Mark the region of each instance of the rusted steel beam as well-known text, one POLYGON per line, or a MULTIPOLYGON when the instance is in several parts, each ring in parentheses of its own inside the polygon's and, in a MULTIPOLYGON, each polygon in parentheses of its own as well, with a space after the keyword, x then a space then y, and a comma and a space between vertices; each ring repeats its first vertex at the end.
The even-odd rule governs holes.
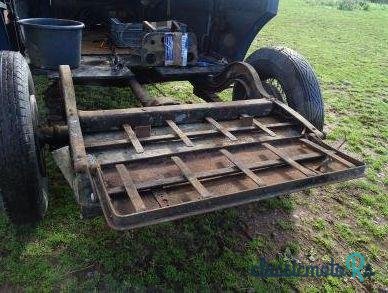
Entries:
POLYGON ((259 145, 266 142, 276 142, 281 143, 286 141, 290 141, 294 139, 300 139, 301 135, 292 135, 294 136, 272 138, 274 137, 255 138, 255 140, 250 139, 242 140, 241 138, 237 141, 225 141, 221 144, 216 142, 204 143, 197 142, 194 147, 181 146, 181 145, 174 143, 167 145, 161 149, 153 149, 147 148, 144 153, 139 154, 135 152, 133 153, 127 151, 129 150, 116 150, 118 151, 111 150, 108 155, 100 154, 96 154, 100 164, 103 166, 129 162, 133 162, 143 160, 148 160, 152 158, 158 158, 167 157, 173 155, 192 153, 198 153, 204 151, 218 150, 224 148, 236 148, 254 145, 259 145))
POLYGON ((166 122, 169 126, 180 139, 189 147, 193 147, 194 145, 192 142, 182 130, 177 126, 175 122, 171 120, 167 120, 166 122))
POLYGON ((55 125, 51 126, 47 126, 41 127, 38 130, 38 134, 39 140, 43 143, 50 145, 64 144, 65 145, 69 143, 69 130, 68 126, 64 125, 55 125))
POLYGON ((349 168, 351 168, 355 166, 353 163, 349 162, 337 155, 332 151, 330 151, 315 143, 309 140, 305 139, 301 139, 301 141, 305 144, 306 144, 316 150, 327 155, 328 156, 344 165, 349 168))
POLYGON ((171 157, 171 158, 181 171, 186 178, 195 189, 200 195, 201 198, 208 198, 212 196, 209 192, 202 184, 195 175, 183 161, 178 157, 174 156, 175 157, 171 157))
POLYGON ((151 97, 147 91, 134 77, 129 80, 129 84, 135 96, 140 102, 144 107, 148 107, 166 105, 174 105, 179 104, 179 102, 172 100, 174 99, 163 97, 151 97))
POLYGON ((179 124, 196 123, 203 122, 206 116, 220 121, 238 119, 242 114, 246 114, 257 117, 267 116, 273 110, 273 102, 266 99, 255 99, 253 100, 248 100, 229 102, 194 104, 188 104, 165 106, 138 108, 91 111, 78 111, 82 127, 84 131, 106 131, 119 128, 126 123, 134 127, 138 126, 151 125, 153 127, 164 126, 166 120, 171 120, 175 121, 179 124))
POLYGON ((206 117, 206 121, 213 125, 216 129, 228 138, 233 141, 239 140, 237 138, 224 127, 219 123, 212 118, 210 117, 206 117))
POLYGON ((261 179, 254 173, 253 172, 247 165, 242 162, 234 155, 227 150, 225 149, 223 149, 219 151, 231 162, 235 165, 246 175, 259 186, 263 186, 265 185, 261 179))
MULTIPOLYGON (((171 186, 187 182, 187 179, 183 176, 176 176, 178 177, 173 177, 137 183, 136 187, 139 191, 171 186)), ((236 165, 232 167, 228 167, 212 170, 200 172, 194 174, 197 179, 202 180, 209 180, 213 178, 218 178, 221 176, 232 176, 239 175, 243 173, 236 165)), ((247 163, 246 167, 253 171, 258 171, 262 169, 282 167, 289 165, 281 159, 275 159, 273 160, 269 160, 258 162, 247 163)), ((312 161, 324 158, 323 154, 310 153, 291 157, 291 159, 299 163, 304 162, 312 161)), ((125 191, 123 186, 115 187, 108 190, 108 193, 112 195, 121 193, 125 191)))
MULTIPOLYGON (((131 144, 130 140, 126 139, 116 139, 118 140, 90 142, 85 141, 86 148, 103 148, 131 144)), ((144 143, 162 141, 171 140, 176 138, 175 134, 170 134, 149 136, 143 137, 136 133, 138 138, 140 142, 144 143)), ((187 137, 204 137, 210 135, 214 135, 220 132, 217 130, 198 130, 196 131, 189 131, 185 133, 187 137)), ((255 129, 257 127, 249 126, 244 126, 240 127, 234 127, 226 128, 226 130, 232 133, 237 132, 243 132, 255 129)), ((269 128, 282 128, 286 127, 295 126, 295 123, 286 122, 284 123, 276 123, 265 125, 269 128)))
POLYGON ((123 183, 127 194, 136 212, 141 212, 146 210, 147 209, 137 190, 135 185, 127 169, 124 164, 120 164, 115 166, 123 183))
POLYGON ((271 136, 276 136, 276 133, 275 133, 269 129, 263 124, 257 120, 255 119, 253 119, 253 124, 263 131, 270 135, 271 136))
POLYGON ((291 166, 295 168, 302 173, 307 176, 313 176, 317 175, 317 173, 305 167, 293 160, 279 149, 273 146, 268 143, 264 143, 263 146, 275 154, 290 165, 291 166))
MULTIPOLYGON (((269 135, 272 136, 276 136, 276 133, 272 131, 265 125, 252 117, 252 121, 253 125, 254 125, 258 128, 265 132, 269 135)), ((242 118, 250 118, 250 116, 248 115, 242 115, 242 118)))
POLYGON ((141 213, 133 214, 129 212, 116 216, 115 210, 109 199, 110 197, 105 191, 99 179, 94 176, 91 178, 100 191, 101 204, 108 223, 111 227, 117 230, 127 230, 179 219, 186 217, 223 209, 243 204, 252 203, 261 200, 275 197, 283 194, 299 192, 306 189, 320 186, 325 184, 339 182, 351 179, 362 177, 366 167, 360 163, 357 167, 350 169, 335 171, 312 177, 306 177, 290 181, 284 181, 273 185, 235 192, 220 196, 216 196, 202 200, 194 200, 164 208, 157 208, 149 211, 145 214, 141 213))
POLYGON ((143 153, 144 151, 144 149, 137 137, 135 133, 132 129, 130 125, 126 124, 124 124, 123 127, 126 133, 126 134, 131 142, 137 153, 143 153))
POLYGON ((61 65, 59 69, 60 78, 61 84, 61 89, 64 101, 68 127, 69 128, 70 148, 71 146, 74 169, 77 172, 83 172, 87 171, 88 164, 86 152, 77 108, 74 87, 72 79, 72 74, 69 65, 61 65))
POLYGON ((309 130, 311 132, 321 139, 324 138, 325 135, 300 114, 284 103, 273 97, 269 99, 275 103, 275 104, 286 112, 290 115, 309 130))
POLYGON ((140 83, 139 84, 135 78, 131 78, 129 81, 129 84, 135 97, 138 98, 138 99, 143 106, 147 107, 152 105, 154 101, 149 95, 148 93, 143 87, 140 83))

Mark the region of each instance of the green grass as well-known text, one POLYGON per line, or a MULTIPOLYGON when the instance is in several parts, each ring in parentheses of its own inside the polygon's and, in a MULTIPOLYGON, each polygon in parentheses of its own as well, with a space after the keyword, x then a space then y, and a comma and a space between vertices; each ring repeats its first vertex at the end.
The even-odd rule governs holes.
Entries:
MULTIPOLYGON (((110 230, 102 218, 82 220, 71 193, 53 162, 49 160, 50 190, 50 205, 47 218, 35 228, 17 229, 11 226, 4 216, 0 214, 0 290, 20 289, 45 291, 83 289, 118 290, 126 288, 150 288, 200 290, 224 289, 234 290, 279 291, 299 290, 306 291, 355 291, 388 287, 387 223, 388 209, 387 189, 388 141, 388 10, 373 5, 369 10, 341 11, 327 6, 307 4, 304 0, 282 0, 278 17, 267 26, 253 43, 250 52, 267 45, 283 45, 296 49, 314 65, 321 82, 326 104, 328 138, 335 146, 345 138, 344 149, 355 154, 368 163, 367 178, 317 189, 311 191, 183 220, 121 233, 110 230), (305 263, 321 263, 333 257, 343 263, 347 255, 355 251, 362 252, 378 274, 372 279, 363 284, 351 279, 258 279, 250 276, 250 269, 262 256, 277 261, 296 258, 305 263)), ((76 88, 80 107, 89 108, 123 107, 135 104, 129 90, 95 88, 76 88)), ((188 83, 173 83, 159 86, 161 92, 187 101, 196 100, 188 83)), ((44 79, 36 79, 40 95, 48 84, 44 79)), ((151 88, 153 94, 158 90, 151 88)))

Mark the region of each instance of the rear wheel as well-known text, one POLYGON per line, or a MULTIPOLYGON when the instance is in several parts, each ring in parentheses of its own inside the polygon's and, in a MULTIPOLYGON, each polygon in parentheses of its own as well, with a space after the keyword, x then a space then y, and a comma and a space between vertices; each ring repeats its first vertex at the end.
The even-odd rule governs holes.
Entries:
POLYGON ((3 198, 3 202, 6 213, 11 221, 15 224, 28 224, 41 220, 47 209, 47 198, 45 174, 44 153, 37 136, 38 120, 38 114, 32 78, 28 65, 22 55, 16 52, 0 52, 0 168, 0 192, 3 198))
MULTIPOLYGON (((324 122, 324 105, 318 80, 311 65, 299 54, 291 49, 280 47, 273 48, 263 48, 256 51, 245 60, 254 67, 263 83, 263 85, 267 92, 287 104, 299 113, 314 125, 318 130, 323 130, 324 122)), ((244 90, 239 84, 236 84, 233 96, 234 100, 244 99, 246 98, 244 90)))

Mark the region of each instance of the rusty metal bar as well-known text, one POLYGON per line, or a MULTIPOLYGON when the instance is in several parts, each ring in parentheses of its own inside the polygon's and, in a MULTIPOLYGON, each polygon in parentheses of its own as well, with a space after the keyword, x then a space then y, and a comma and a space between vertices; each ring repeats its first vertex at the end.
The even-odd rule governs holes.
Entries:
POLYGON ((154 100, 150 97, 148 93, 144 88, 135 78, 131 78, 129 81, 129 84, 131 88, 133 93, 143 106, 147 107, 151 106, 154 102, 154 100))
POLYGON ((284 103, 280 101, 275 98, 270 98, 271 102, 272 101, 279 107, 285 111, 295 119, 303 125, 310 131, 316 135, 318 137, 322 139, 325 135, 300 114, 284 103))
POLYGON ((169 126, 182 141, 189 147, 193 147, 194 145, 192 142, 182 130, 178 127, 174 121, 170 120, 166 120, 166 122, 169 126))
POLYGON ((188 104, 165 106, 109 110, 87 111, 78 111, 82 127, 84 131, 107 131, 118 128, 127 123, 134 128, 143 125, 152 125, 152 127, 157 127, 165 125, 166 120, 179 121, 180 124, 201 123, 207 117, 212 117, 217 120, 231 120, 238 119, 243 113, 257 117, 267 116, 272 110, 274 106, 273 102, 266 99, 256 99, 254 100, 249 100, 229 102, 208 103, 196 104, 188 104))
MULTIPOLYGON (((136 186, 138 190, 145 190, 185 183, 187 179, 183 176, 176 176, 178 177, 173 177, 156 180, 149 181, 145 182, 139 182, 136 186)), ((229 167, 206 171, 200 172, 195 174, 195 177, 199 179, 209 180, 209 179, 218 177, 223 176, 232 176, 241 174, 243 172, 236 166, 232 166, 234 167, 229 167)), ((255 162, 246 164, 247 168, 253 171, 257 171, 262 169, 280 167, 287 165, 288 164, 281 159, 277 159, 273 160, 268 160, 260 162, 255 162)), ((324 154, 316 154, 313 153, 309 154, 305 154, 292 157, 291 159, 297 162, 303 162, 312 161, 324 158, 324 154)), ((109 194, 118 194, 124 191, 123 187, 116 187, 109 190, 109 194)))
POLYGON ((333 159, 341 163, 346 166, 346 167, 351 168, 355 166, 353 163, 349 162, 335 154, 335 153, 324 148, 320 146, 309 140, 305 139, 299 139, 305 144, 306 144, 314 149, 327 155, 333 159))
POLYGON ((162 97, 151 97, 145 88, 133 77, 134 78, 129 79, 129 84, 131 88, 133 93, 144 107, 148 107, 164 105, 168 105, 179 104, 178 102, 171 100, 173 99, 162 97))
POLYGON ((141 212, 146 210, 146 207, 138 192, 138 191, 126 167, 122 164, 115 165, 117 170, 123 183, 128 196, 136 212, 141 212))
MULTIPOLYGON (((86 141, 85 144, 86 148, 99 148, 117 146, 121 145, 125 145, 131 143, 128 139, 119 139, 117 140, 107 141, 93 142, 91 143, 86 141)), ((139 141, 143 143, 152 142, 163 141, 177 138, 175 134, 158 135, 145 137, 142 137, 137 134, 139 141)), ((219 133, 219 130, 198 130, 196 131, 190 131, 185 133, 187 137, 200 137, 219 133)), ((256 129, 256 127, 250 126, 244 126, 242 127, 236 127, 226 128, 227 131, 231 132, 242 132, 256 129)), ((275 123, 266 125, 269 128, 279 128, 293 126, 297 124, 286 122, 282 123, 275 123)))
POLYGON ((212 196, 209 192, 202 184, 195 175, 183 161, 178 157, 171 157, 171 158, 181 171, 186 178, 201 196, 201 198, 207 198, 212 196))
POLYGON ((210 117, 205 117, 206 121, 213 125, 217 130, 223 134, 228 138, 233 141, 237 141, 238 139, 224 127, 214 119, 210 117))
POLYGON ((253 119, 253 124, 271 136, 276 136, 276 133, 275 133, 269 129, 268 128, 268 127, 257 120, 255 119, 253 119))
POLYGON ((263 146, 275 154, 286 162, 290 165, 298 170, 305 175, 311 177, 309 176, 313 176, 317 175, 315 172, 305 167, 293 160, 285 154, 280 150, 273 146, 268 143, 264 143, 263 146))
POLYGON ((130 125, 126 124, 124 124, 123 127, 128 137, 135 149, 137 153, 143 153, 144 151, 144 149, 130 125))
POLYGON ((265 185, 261 179, 251 170, 249 169, 247 165, 243 163, 234 155, 225 149, 220 150, 220 151, 225 157, 235 165, 246 175, 259 186, 263 186, 265 185))
POLYGON ((61 89, 63 98, 65 103, 65 107, 67 119, 67 122, 69 129, 70 146, 72 151, 72 154, 74 169, 77 172, 86 171, 88 165, 87 156, 84 143, 83 136, 78 115, 78 113, 72 75, 69 65, 60 65, 59 71, 61 82, 61 89))
POLYGON ((296 139, 300 139, 301 137, 299 134, 294 136, 286 137, 279 137, 275 138, 271 137, 259 138, 255 141, 249 140, 242 141, 241 138, 239 141, 235 142, 226 143, 222 145, 215 143, 214 144, 198 143, 193 147, 188 147, 170 146, 170 148, 164 148, 159 150, 147 152, 146 150, 143 154, 129 154, 128 152, 119 154, 119 156, 113 157, 113 154, 110 154, 110 158, 101 158, 99 162, 101 166, 113 165, 121 163, 133 162, 137 161, 146 160, 157 158, 167 157, 173 155, 183 154, 190 153, 197 153, 202 151, 206 151, 217 150, 228 147, 231 148, 235 148, 254 145, 259 145, 266 142, 276 142, 280 143, 286 141, 296 139), (126 156, 127 158, 123 157, 126 156))
MULTIPOLYGON (((277 134, 272 131, 265 125, 252 117, 252 122, 256 127, 260 129, 266 133, 271 136, 277 136, 275 135, 277 134)), ((241 116, 244 118, 247 118, 252 116, 246 115, 245 114, 241 116)))

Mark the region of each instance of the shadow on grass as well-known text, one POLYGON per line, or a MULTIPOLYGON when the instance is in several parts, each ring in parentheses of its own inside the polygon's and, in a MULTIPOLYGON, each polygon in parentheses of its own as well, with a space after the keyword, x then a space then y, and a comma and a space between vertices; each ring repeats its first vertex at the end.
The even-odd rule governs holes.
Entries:
MULTIPOLYGON (((87 289, 96 288, 106 290, 130 288, 144 288, 243 289, 251 288, 260 289, 285 289, 294 287, 293 280, 280 283, 275 280, 261 280, 253 278, 250 274, 251 267, 257 264, 260 255, 268 258, 290 256, 298 253, 298 247, 293 242, 292 201, 288 198, 268 200, 258 203, 177 221, 125 232, 117 232, 109 229, 102 217, 91 220, 80 220, 79 212, 71 191, 53 161, 48 159, 48 168, 50 183, 50 201, 48 214, 44 221, 35 227, 13 228, 4 217, 0 214, 0 284, 40 289, 87 289)), ((96 87, 77 87, 77 100, 81 109, 104 109, 137 106, 129 89, 108 89, 96 87)), ((48 84, 45 78, 36 78, 38 96, 42 96, 48 84)), ((192 90, 184 86, 184 92, 192 90)))
POLYGON ((0 283, 4 283, 29 287, 53 289, 96 288, 108 290, 130 288, 162 288, 225 289, 293 287, 293 281, 280 283, 269 280, 263 281, 252 277, 249 272, 261 256, 271 259, 277 257, 297 253, 297 248, 291 248, 293 224, 289 217, 293 207, 288 198, 269 200, 236 208, 126 232, 116 232, 108 228, 103 217, 90 220, 82 220, 70 190, 58 170, 50 159, 49 163, 50 189, 50 205, 48 214, 44 221, 35 227, 13 228, 4 217, 0 215, 0 263, 3 269, 0 275, 0 283))

